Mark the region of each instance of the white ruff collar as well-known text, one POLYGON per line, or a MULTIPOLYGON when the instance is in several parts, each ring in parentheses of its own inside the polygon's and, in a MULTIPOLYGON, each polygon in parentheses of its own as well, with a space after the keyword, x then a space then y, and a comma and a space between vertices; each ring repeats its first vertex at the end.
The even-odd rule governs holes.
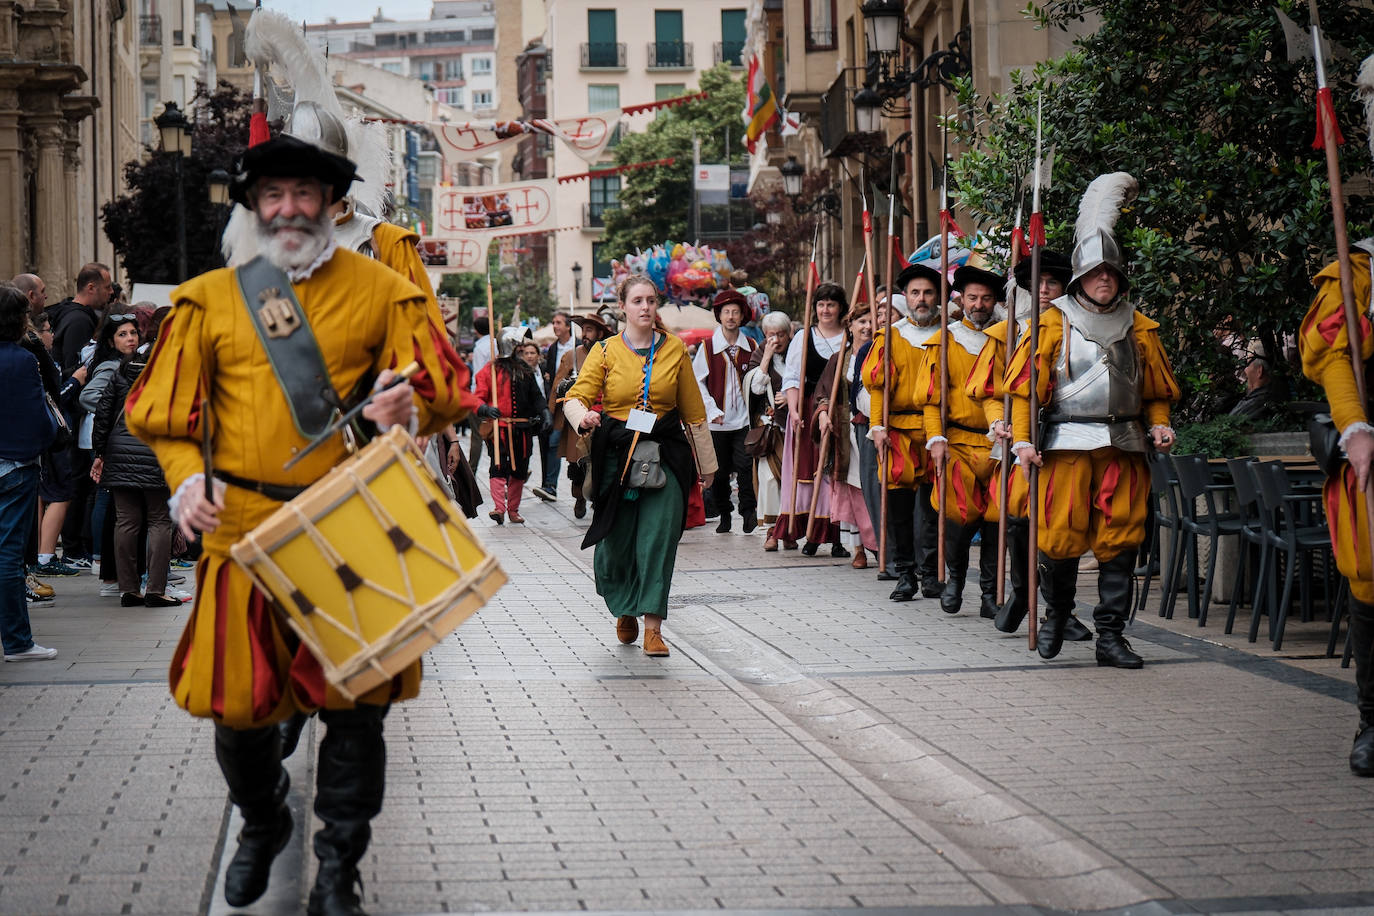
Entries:
POLYGON ((330 240, 322 252, 310 264, 299 270, 290 270, 286 271, 290 280, 294 283, 303 282, 332 258, 338 247, 337 239, 331 236, 330 240))

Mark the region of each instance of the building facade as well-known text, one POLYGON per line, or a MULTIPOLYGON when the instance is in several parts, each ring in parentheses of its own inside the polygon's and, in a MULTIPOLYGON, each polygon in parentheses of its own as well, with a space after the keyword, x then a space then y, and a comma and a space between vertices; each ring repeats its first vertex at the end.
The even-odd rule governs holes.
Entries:
MULTIPOLYGON (((557 119, 680 96, 697 88, 701 72, 724 60, 737 66, 744 45, 747 4, 742 0, 706 0, 648 5, 637 0, 546 0, 546 100, 549 117, 557 119)), ((618 207, 620 177, 612 176, 561 184, 557 193, 557 210, 563 230, 550 238, 549 268, 558 303, 585 310, 592 307, 590 278, 610 276, 609 259, 622 257, 627 253, 607 251, 601 243, 605 211, 618 207), (575 282, 574 266, 580 268, 582 283, 575 282)), ((565 177, 612 163, 609 149, 604 163, 588 164, 563 144, 552 145, 552 176, 565 177)), ((642 131, 655 115, 648 113, 624 118, 621 130, 642 131)))
POLYGON ((119 0, 97 0, 82 5, 65 0, 38 0, 30 4, 0 2, 0 171, 0 279, 22 272, 39 272, 55 299, 71 292, 75 274, 83 263, 95 259, 116 267, 113 249, 99 228, 100 206, 123 191, 122 164, 138 155, 137 59, 138 21, 119 0))

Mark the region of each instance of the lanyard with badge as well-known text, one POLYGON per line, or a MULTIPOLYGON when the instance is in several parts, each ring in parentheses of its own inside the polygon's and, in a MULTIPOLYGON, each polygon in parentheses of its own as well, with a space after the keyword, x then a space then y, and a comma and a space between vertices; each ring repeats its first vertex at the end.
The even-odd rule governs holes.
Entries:
MULTIPOLYGON (((654 360, 662 341, 655 332, 655 339, 651 343, 644 365, 644 381, 643 390, 637 406, 630 411, 626 421, 626 427, 637 433, 651 433, 657 418, 650 408, 650 392, 654 360)), ((622 341, 632 352, 636 352, 622 331, 622 341)))

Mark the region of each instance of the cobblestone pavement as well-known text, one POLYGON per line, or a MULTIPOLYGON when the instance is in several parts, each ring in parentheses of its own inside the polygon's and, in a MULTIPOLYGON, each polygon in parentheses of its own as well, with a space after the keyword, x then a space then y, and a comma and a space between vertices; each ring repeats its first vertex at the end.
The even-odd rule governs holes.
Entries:
MULTIPOLYGON (((1146 612, 1129 633, 1148 665, 1135 673, 1096 668, 1090 643, 1070 644, 1052 665, 1027 653, 1024 635, 997 635, 968 599, 964 614, 948 618, 933 601, 888 603, 888 586, 843 561, 761 551, 761 537, 696 530, 685 535, 666 633, 673 655, 655 660, 617 642, 578 545, 586 522, 573 520, 568 502, 528 502, 525 527, 475 522, 512 580, 489 606, 425 658, 426 691, 388 716, 388 795, 363 872, 371 913, 761 910, 991 913, 1096 910, 1135 914, 1200 912, 1374 912, 1374 782, 1352 778, 1344 761, 1355 721, 1351 672, 1324 656, 1327 623, 1293 623, 1282 655, 1219 636, 1222 614, 1206 629, 1146 612)), ((54 580, 58 603, 32 612, 37 639, 60 650, 58 661, 0 667, 0 914, 230 913, 215 885, 237 829, 214 761, 211 727, 180 712, 167 697, 163 673, 187 611, 121 609, 89 578, 54 580)), ((298 913, 310 880, 310 753, 291 760, 298 838, 278 862, 270 895, 245 913, 298 913)), ((314 750, 320 728, 312 723, 302 748, 314 750)), ((1081 605, 1096 597, 1087 571, 1081 605)))

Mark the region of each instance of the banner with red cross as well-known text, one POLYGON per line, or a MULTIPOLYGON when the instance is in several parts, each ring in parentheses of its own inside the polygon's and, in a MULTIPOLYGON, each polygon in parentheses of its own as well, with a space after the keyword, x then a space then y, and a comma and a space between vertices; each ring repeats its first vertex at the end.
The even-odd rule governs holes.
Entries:
POLYGON ((474 235, 508 234, 512 232, 533 232, 556 227, 555 193, 558 183, 556 179, 538 179, 503 185, 452 187, 438 186, 434 193, 434 230, 431 237, 444 238, 474 235))

